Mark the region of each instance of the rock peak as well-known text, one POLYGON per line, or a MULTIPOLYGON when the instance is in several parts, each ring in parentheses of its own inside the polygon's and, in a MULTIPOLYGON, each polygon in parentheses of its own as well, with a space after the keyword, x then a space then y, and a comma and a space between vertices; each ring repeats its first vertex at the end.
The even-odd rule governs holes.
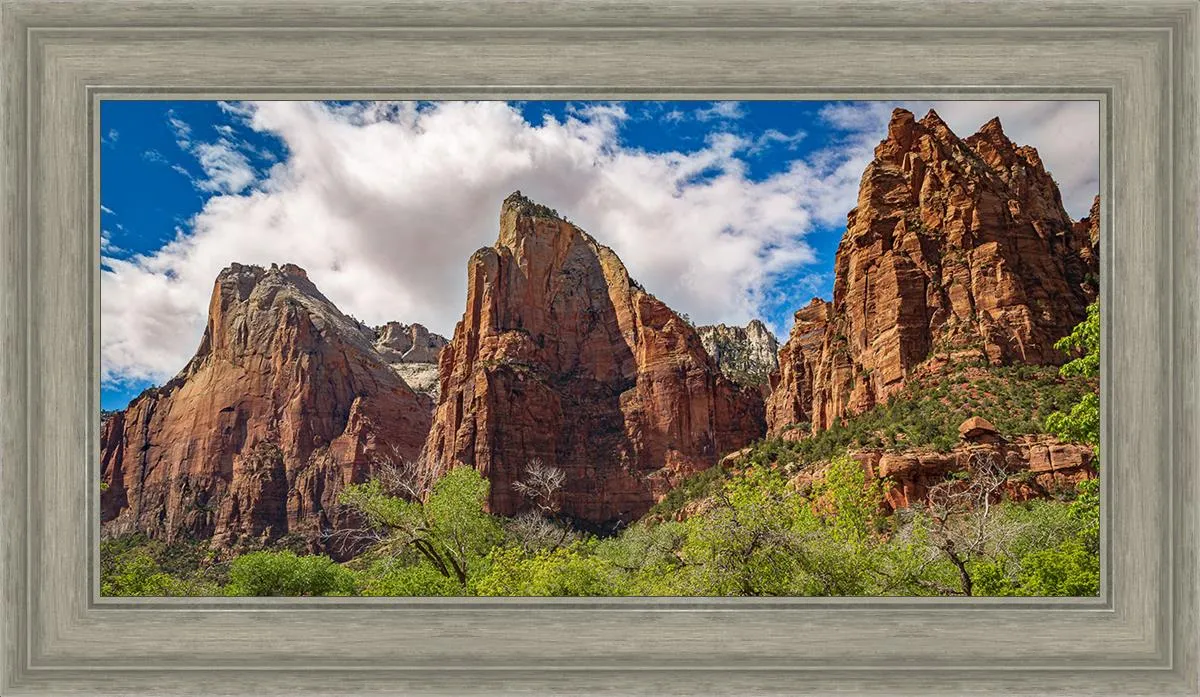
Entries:
POLYGON ((941 117, 934 109, 930 109, 925 117, 918 123, 929 131, 934 133, 944 140, 947 139, 955 140, 957 137, 941 117))
POLYGON ((808 423, 816 431, 827 429, 846 416, 865 412, 900 391, 917 369, 969 358, 993 365, 1061 363, 1063 355, 1053 346, 1086 316, 1087 303, 1094 299, 1099 260, 1093 221, 1073 221, 1063 207, 1061 193, 1032 146, 1015 146, 1004 134, 997 118, 966 139, 959 138, 932 109, 919 123, 906 111, 897 109, 861 181, 858 198, 835 258, 832 305, 814 304, 795 313, 795 325, 781 353, 766 411, 771 432, 778 435, 791 426, 808 423))
POLYGON ((978 133, 982 135, 1005 136, 1001 122, 998 116, 991 119, 987 122, 979 129, 978 133))
POLYGON ((421 462, 423 481, 430 482, 452 466, 473 466, 490 480, 489 511, 505 515, 516 514, 528 506, 516 485, 526 464, 536 459, 565 472, 560 502, 564 516, 597 525, 637 519, 683 477, 716 464, 718 457, 763 436, 765 425, 761 395, 731 383, 704 348, 695 328, 633 281, 617 255, 556 214, 516 192, 503 202, 498 245, 478 250, 467 263, 467 306, 449 344, 440 353, 440 396, 421 462))
POLYGON ((911 147, 916 139, 916 123, 914 115, 906 109, 898 108, 893 111, 888 127, 885 143, 891 142, 898 145, 901 149, 906 150, 911 147))
POLYGON ((516 214, 538 218, 547 218, 562 219, 555 209, 535 202, 517 190, 504 199, 501 210, 502 217, 505 213, 512 212, 516 214))
POLYGON ((210 538, 215 549, 265 546, 286 535, 298 535, 310 551, 339 552, 328 531, 353 522, 339 512, 338 493, 347 483, 368 479, 384 457, 417 458, 432 419, 430 398, 416 394, 370 343, 370 330, 336 308, 294 264, 259 266, 232 264, 218 277, 209 306, 208 322, 196 355, 172 381, 135 399, 119 418, 107 420, 102 438, 102 479, 108 487, 101 497, 101 522, 112 535, 139 532, 163 540, 210 538))
POLYGON ((244 264, 233 262, 218 273, 217 280, 221 280, 236 277, 252 276, 257 280, 269 275, 288 277, 308 280, 308 275, 305 269, 293 263, 272 263, 267 267, 251 264, 244 264))

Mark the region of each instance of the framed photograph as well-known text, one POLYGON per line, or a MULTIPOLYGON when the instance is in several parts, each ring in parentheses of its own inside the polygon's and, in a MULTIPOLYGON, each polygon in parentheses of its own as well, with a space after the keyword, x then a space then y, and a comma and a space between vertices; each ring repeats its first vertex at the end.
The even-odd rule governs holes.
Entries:
POLYGON ((10 414, 0 422, 1 693, 24 694, 1197 694, 1197 364, 1197 2, 745 2, 327 3, 0 2, 4 129, 0 389, 10 414))

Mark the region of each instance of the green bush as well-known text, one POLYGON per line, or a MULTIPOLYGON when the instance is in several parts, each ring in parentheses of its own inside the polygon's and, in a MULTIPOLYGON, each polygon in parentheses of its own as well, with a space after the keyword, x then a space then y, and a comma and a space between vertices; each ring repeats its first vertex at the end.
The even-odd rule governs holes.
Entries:
POLYGON ((101 596, 175 596, 219 594, 219 587, 225 578, 226 566, 217 562, 207 543, 182 540, 167 544, 140 534, 134 534, 102 540, 100 546, 101 596))
POLYGON ((163 571, 151 555, 140 549, 136 549, 118 558, 109 561, 107 573, 102 568, 101 589, 101 596, 144 596, 148 597, 210 595, 217 594, 217 586, 207 586, 191 583, 174 577, 163 571))
POLYGON ((230 571, 230 584, 225 587, 225 594, 233 596, 299 596, 352 595, 356 589, 354 573, 324 556, 298 556, 293 551, 271 552, 264 551, 242 555, 233 561, 230 571))
POLYGON ((487 560, 487 570, 471 585, 475 594, 483 596, 606 596, 621 595, 621 574, 609 563, 577 545, 572 547, 540 552, 531 556, 518 547, 499 547, 493 550, 487 560))
POLYGON ((462 588, 458 583, 442 574, 427 563, 417 563, 410 565, 392 563, 389 559, 376 562, 363 571, 357 574, 357 584, 360 594, 364 596, 407 597, 438 596, 451 596, 463 594, 462 588))

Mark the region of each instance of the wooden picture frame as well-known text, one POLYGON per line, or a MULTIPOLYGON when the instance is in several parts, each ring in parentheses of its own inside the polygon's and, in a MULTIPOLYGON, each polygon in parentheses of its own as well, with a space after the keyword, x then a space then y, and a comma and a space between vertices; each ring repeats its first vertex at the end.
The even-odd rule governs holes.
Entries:
POLYGON ((1196 0, 954 2, 885 0, 439 1, 102 0, 48 3, 0 0, 3 137, 0 148, 0 536, 2 565, 0 691, 3 695, 608 694, 1193 694, 1198 692, 1197 573, 1200 431, 1197 376, 1198 234, 1197 4, 1196 0), (668 599, 100 598, 98 591, 99 226, 98 101, 123 98, 248 98, 291 98, 1004 98, 1100 100, 1102 117, 1103 497, 1103 588, 1099 599, 840 598, 668 599))

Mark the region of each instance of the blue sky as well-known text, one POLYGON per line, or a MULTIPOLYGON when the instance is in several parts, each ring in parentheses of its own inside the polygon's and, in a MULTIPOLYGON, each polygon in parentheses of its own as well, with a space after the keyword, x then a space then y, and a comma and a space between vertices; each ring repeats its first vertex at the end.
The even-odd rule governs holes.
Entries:
MULTIPOLYGON (((102 407, 121 408, 146 386, 160 383, 182 368, 199 342, 213 277, 228 263, 298 262, 341 309, 374 324, 389 320, 420 322, 448 336, 463 309, 466 259, 472 250, 494 242, 499 202, 515 188, 555 208, 618 252, 645 287, 699 323, 764 320, 784 339, 794 311, 815 295, 830 296, 833 258, 864 167, 895 103, 768 102, 260 103, 106 101, 101 104, 102 350, 102 407)), ((997 114, 1014 141, 1035 145, 1060 183, 1071 215, 1082 216, 1098 187, 1098 110, 1093 103, 904 103, 919 114, 933 105, 958 134, 967 135, 997 114)))

